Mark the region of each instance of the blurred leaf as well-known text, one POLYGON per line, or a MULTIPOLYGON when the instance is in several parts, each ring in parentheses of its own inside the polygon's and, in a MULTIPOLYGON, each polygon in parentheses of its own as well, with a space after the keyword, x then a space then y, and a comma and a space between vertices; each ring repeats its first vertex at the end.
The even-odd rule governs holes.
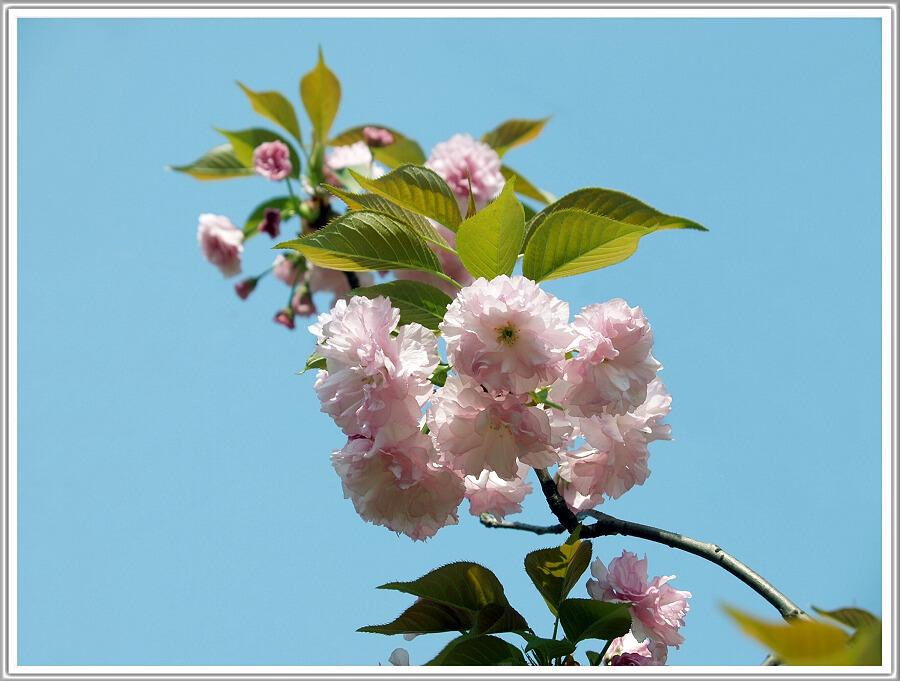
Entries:
POLYGON ((849 636, 845 631, 837 626, 814 620, 793 620, 788 623, 782 622, 773 623, 741 612, 725 605, 724 610, 737 622, 744 633, 759 642, 788 665, 832 666, 857 664, 852 651, 848 646, 849 636))
POLYGON ((422 282, 402 280, 393 281, 355 289, 347 295, 357 295, 372 298, 383 296, 390 298, 391 306, 400 310, 400 325, 417 323, 435 332, 442 321, 448 305, 452 302, 451 298, 438 288, 422 282))
POLYGON ((398 634, 417 634, 456 631, 464 632, 471 628, 475 621, 473 613, 444 604, 425 599, 419 599, 396 619, 388 624, 362 627, 357 632, 377 633, 389 635, 398 634))
POLYGON ((254 92, 238 81, 238 84, 250 100, 255 111, 284 128, 302 145, 302 140, 299 125, 293 105, 280 93, 276 91, 254 92))
POLYGON ((289 176, 293 178, 300 178, 301 161, 294 147, 279 134, 262 128, 256 128, 237 131, 229 131, 213 128, 218 132, 227 137, 232 145, 235 155, 241 163, 252 168, 254 166, 253 159, 253 154, 256 147, 265 142, 280 141, 288 146, 292 168, 289 176))
POLYGON ((344 189, 324 184, 328 191, 345 202, 350 210, 368 210, 385 213, 394 217, 409 225, 426 240, 449 247, 448 243, 429 221, 421 215, 408 210, 377 194, 362 194, 352 193, 344 189))
POLYGON ((610 640, 623 635, 628 632, 631 626, 631 616, 629 612, 630 603, 608 603, 591 599, 566 599, 559 606, 559 620, 568 639, 576 643, 591 638, 610 640))
POLYGON ((383 163, 391 168, 396 168, 406 164, 423 164, 426 160, 424 152, 416 141, 409 139, 403 139, 382 147, 376 147, 371 149, 372 154, 374 159, 383 163))
POLYGON ((381 196, 411 211, 433 219, 455 232, 462 219, 457 201, 451 189, 438 174, 427 168, 411 165, 404 165, 379 178, 372 180, 353 173, 354 178, 364 189, 381 196))
POLYGON ((590 541, 576 539, 571 542, 571 538, 561 546, 533 551, 525 557, 525 568, 527 574, 543 597, 553 615, 557 615, 559 607, 587 568, 591 559, 592 549, 590 541))
POLYGON ((393 129, 383 125, 377 124, 367 124, 354 127, 343 131, 331 139, 326 143, 330 146, 347 146, 362 141, 366 141, 364 130, 369 127, 382 129, 390 132, 394 138, 395 142, 408 139, 405 135, 393 129))
POLYGON ((435 658, 425 664, 428 666, 485 666, 508 665, 526 665, 527 663, 520 649, 497 637, 488 635, 479 635, 475 636, 465 635, 452 640, 438 654, 435 658))
POLYGON ((667 229, 686 228, 708 231, 705 227, 684 218, 667 215, 624 193, 602 188, 583 188, 566 195, 546 207, 526 224, 526 244, 540 224, 554 213, 561 210, 574 209, 605 217, 626 224, 652 228, 658 231, 667 229))
POLYGON ((855 630, 871 627, 880 626, 881 622, 879 618, 870 612, 857 608, 844 608, 831 611, 826 611, 813 606, 812 608, 816 613, 845 625, 855 630))
POLYGON ((549 118, 537 120, 513 119, 505 122, 483 136, 482 141, 491 147, 502 157, 508 149, 527 143, 537 137, 549 118))
POLYGON ((566 639, 558 640, 543 638, 524 631, 517 631, 516 633, 522 637, 528 642, 524 652, 535 650, 541 651, 547 657, 552 659, 566 656, 574 653, 577 646, 566 639))
POLYGON ((296 214, 294 208, 293 200, 289 197, 278 197, 266 201, 257 206, 251 213, 245 222, 243 229, 244 237, 245 241, 258 233, 260 223, 264 220, 265 213, 266 208, 275 208, 281 211, 283 221, 296 214))
POLYGON ((433 570, 417 580, 410 582, 394 582, 383 585, 377 588, 395 590, 436 601, 475 612, 479 611, 487 605, 494 603, 502 605, 508 605, 501 583, 490 570, 478 564, 464 561, 449 564, 433 570))
POLYGON ((274 248, 290 248, 298 251, 315 264, 323 267, 345 271, 357 271, 407 269, 423 270, 437 273, 442 271, 437 257, 425 241, 405 225, 385 214, 365 211, 354 211, 334 220, 325 227, 307 236, 278 244, 274 248))
POLYGON ((555 199, 552 195, 539 189, 533 185, 527 180, 509 167, 504 165, 500 170, 505 179, 509 180, 513 176, 517 177, 516 192, 521 195, 534 199, 544 204, 547 204, 555 199))
POLYGON ((524 237, 524 210, 515 196, 515 178, 506 183, 500 195, 483 209, 460 224, 456 241, 458 255, 466 269, 476 278, 483 277, 489 280, 501 274, 511 275, 515 267, 524 237))
POLYGON ((326 358, 320 355, 316 352, 313 352, 307 360, 306 363, 305 368, 297 374, 301 375, 307 371, 314 370, 326 369, 326 358))
POLYGON ((511 606, 497 603, 490 603, 482 608, 477 617, 470 633, 477 634, 488 634, 508 632, 516 632, 530 628, 525 618, 511 606))
POLYGON ((181 166, 166 166, 166 169, 187 173, 199 180, 218 180, 255 175, 254 168, 243 165, 236 157, 231 144, 223 144, 212 149, 192 163, 181 166))
POLYGON ((654 229, 623 223, 579 210, 566 209, 555 212, 541 223, 526 246, 523 262, 523 275, 538 282, 583 273, 603 268, 625 260, 636 251, 640 237, 652 233, 654 229))
POLYGON ((300 96, 306 111, 312 123, 318 147, 324 146, 332 124, 336 116, 341 96, 341 89, 339 81, 326 65, 320 48, 317 66, 303 77, 300 84, 300 96))

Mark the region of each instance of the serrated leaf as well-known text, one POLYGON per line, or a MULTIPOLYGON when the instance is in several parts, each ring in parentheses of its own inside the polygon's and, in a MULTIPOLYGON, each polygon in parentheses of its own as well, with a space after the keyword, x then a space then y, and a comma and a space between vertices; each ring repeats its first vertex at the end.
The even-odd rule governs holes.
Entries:
POLYGON ((845 625, 856 631, 864 628, 871 627, 880 626, 881 622, 879 618, 873 614, 865 610, 857 608, 845 608, 829 611, 820 609, 813 605, 812 608, 816 613, 845 625))
POLYGON ((405 135, 396 130, 380 124, 363 124, 365 125, 356 126, 343 131, 331 139, 326 143, 330 146, 345 146, 353 144, 357 142, 366 140, 364 130, 369 127, 381 129, 390 132, 395 141, 408 139, 405 135))
POLYGON ((500 638, 489 635, 483 635, 473 636, 465 635, 452 640, 430 661, 425 666, 485 666, 508 665, 526 665, 527 663, 522 653, 519 649, 500 638))
POLYGON ((533 551, 525 557, 525 568, 527 574, 543 597, 553 615, 557 615, 558 609, 589 565, 592 549, 590 541, 576 539, 573 543, 568 541, 561 546, 533 551))
POLYGON ((448 242, 434 227, 430 222, 422 216, 406 209, 377 194, 360 194, 349 192, 344 189, 325 184, 325 189, 345 202, 350 210, 368 210, 385 213, 394 217, 407 224, 426 240, 449 248, 448 242))
POLYGON ((488 634, 519 631, 529 629, 529 625, 522 615, 515 610, 512 606, 495 603, 490 603, 482 608, 476 617, 470 633, 477 634, 488 634))
POLYGON ((527 641, 525 652, 533 650, 539 650, 551 659, 562 657, 572 654, 576 649, 576 645, 565 639, 559 640, 542 638, 525 631, 517 631, 516 633, 527 641))
POLYGON ((334 220, 324 228, 302 238, 280 243, 274 248, 290 248, 298 251, 315 264, 323 267, 345 271, 359 271, 409 269, 440 273, 441 269, 437 256, 420 236, 395 219, 385 214, 366 211, 354 211, 334 220))
POLYGON ((373 298, 384 296, 390 298, 391 305, 400 311, 400 325, 417 323, 433 331, 437 331, 448 305, 453 301, 447 294, 435 287, 422 282, 403 280, 397 280, 389 282, 355 289, 350 294, 373 298))
POLYGON ((537 137, 549 118, 537 120, 513 119, 506 121, 493 130, 483 136, 482 141, 491 147, 502 157, 509 149, 526 143, 537 137))
POLYGON ((449 564, 433 570, 417 580, 410 582, 394 582, 383 585, 377 588, 395 590, 467 610, 477 612, 489 604, 508 605, 501 583, 490 570, 476 563, 463 561, 449 564))
POLYGON ((280 135, 272 131, 260 128, 255 128, 236 131, 229 131, 213 128, 218 132, 224 135, 230 141, 235 155, 241 163, 249 167, 253 167, 253 154, 256 147, 265 142, 280 141, 288 147, 292 169, 289 176, 293 178, 299 178, 301 166, 300 158, 293 146, 280 135))
POLYGON ((462 220, 458 203, 451 189, 441 177, 432 170, 421 166, 405 165, 377 179, 369 179, 354 173, 354 178, 364 189, 381 196, 411 211, 433 219, 455 232, 462 220))
POLYGON ((317 66, 300 80, 300 96, 306 111, 312 123, 318 146, 323 146, 337 113, 341 96, 341 89, 339 81, 335 75, 326 65, 320 47, 317 66))
POLYGON ((667 229, 685 228, 708 231, 705 227, 687 219, 665 214, 624 193, 602 188, 583 188, 566 195, 549 205, 530 220, 526 227, 526 245, 538 226, 555 212, 567 209, 576 209, 628 224, 651 228, 659 231, 667 229))
POLYGON ((238 84, 250 100, 255 111, 284 128, 302 145, 302 140, 298 120, 293 105, 280 93, 276 91, 254 92, 238 81, 238 84))
POLYGON ((304 369, 297 373, 301 375, 307 371, 314 370, 326 369, 326 358, 314 351, 307 360, 304 369))
POLYGON ((411 139, 403 139, 382 147, 376 147, 371 149, 372 154, 374 159, 392 168, 396 168, 406 164, 422 164, 426 162, 426 157, 422 149, 418 143, 411 139))
POLYGON ((388 635, 399 634, 413 634, 434 633, 450 631, 467 631, 472 627, 476 619, 473 613, 427 599, 422 599, 417 601, 392 622, 382 625, 368 626, 357 629, 358 632, 377 633, 388 635))
POLYGON ((247 167, 241 163, 235 155, 231 144, 225 144, 213 148, 202 156, 190 164, 179 166, 166 166, 167 170, 183 172, 203 181, 227 179, 256 175, 253 167, 247 167))
POLYGON ((639 239, 656 229, 627 224, 579 210, 565 209, 553 213, 537 228, 525 248, 523 263, 523 275, 537 282, 584 273, 613 265, 630 257, 637 249, 639 239))
POLYGON ((489 280, 501 274, 511 275, 515 267, 524 237, 524 210, 515 196, 515 177, 506 183, 500 195, 483 209, 460 224, 456 241, 458 255, 466 269, 476 278, 483 277, 489 280))
POLYGON ((275 208, 281 211, 283 221, 296 214, 294 208, 293 200, 289 197, 278 197, 266 201, 255 207, 245 222, 243 228, 244 237, 245 241, 258 233, 260 223, 264 220, 265 213, 266 208, 275 208))
POLYGON ((499 169, 504 178, 508 180, 515 175, 516 179, 516 193, 536 200, 544 204, 554 201, 554 197, 549 193, 539 189, 532 184, 517 172, 507 166, 504 165, 499 169))
POLYGON ((591 638, 610 640, 625 634, 631 628, 631 616, 629 612, 630 603, 608 603, 591 599, 565 599, 559 606, 559 620, 568 639, 575 643, 591 638))
POLYGON ((837 626, 814 620, 804 620, 794 619, 788 623, 782 622, 775 623, 757 618, 725 605, 724 610, 737 622, 743 632, 763 645, 788 665, 846 665, 855 664, 851 650, 848 646, 849 636, 844 630, 837 626))

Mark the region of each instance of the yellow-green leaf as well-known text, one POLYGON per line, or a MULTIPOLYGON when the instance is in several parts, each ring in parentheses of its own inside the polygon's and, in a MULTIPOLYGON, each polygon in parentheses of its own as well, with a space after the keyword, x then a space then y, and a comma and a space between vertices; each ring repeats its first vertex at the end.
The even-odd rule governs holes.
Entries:
POLYGON ((610 603, 589 599, 565 599, 559 605, 559 619, 568 640, 576 643, 591 638, 610 640, 625 634, 631 627, 630 603, 610 603))
POLYGON ((353 144, 360 141, 366 141, 364 130, 369 127, 381 129, 390 132, 396 142, 401 140, 408 139, 405 135, 393 129, 383 125, 377 124, 365 124, 345 130, 328 140, 327 144, 330 146, 344 146, 353 144))
POLYGON ((236 131, 229 131, 213 128, 218 132, 224 135, 231 143, 235 155, 242 164, 249 167, 253 167, 253 155, 256 147, 265 142, 280 141, 288 147, 292 169, 289 176, 293 178, 299 178, 301 166, 300 158, 293 146, 279 134, 262 128, 255 128, 236 131))
POLYGON ((482 141, 490 146, 502 157, 508 149, 527 143, 537 137, 549 118, 537 120, 512 119, 505 122, 483 136, 482 141))
POLYGON ((318 62, 315 68, 303 77, 300 84, 300 96, 314 129, 314 133, 319 146, 323 146, 337 113, 341 96, 341 89, 339 81, 335 75, 326 65, 320 47, 318 62))
POLYGON ((873 614, 865 610, 858 608, 844 608, 828 611, 812 606, 812 610, 825 617, 834 620, 851 628, 857 630, 869 627, 879 626, 881 622, 879 618, 873 614))
POLYGON ((462 220, 458 203, 451 189, 439 175, 428 168, 412 165, 404 165, 377 179, 369 179, 351 171, 353 177, 361 187, 373 193, 377 194, 402 207, 435 220, 453 231, 457 229, 462 220))
POLYGON ((516 185, 516 192, 521 195, 534 199, 544 204, 554 201, 554 196, 536 187, 517 172, 504 164, 500 169, 501 174, 508 180, 514 176, 517 178, 516 185))
POLYGON ((254 92, 238 81, 238 84, 250 100, 255 111, 284 128, 302 145, 300 129, 293 105, 280 93, 276 91, 254 92))
POLYGON ((255 174, 254 169, 241 163, 235 154, 231 144, 223 144, 212 149, 192 163, 180 166, 167 166, 166 169, 186 173, 202 181, 229 179, 239 177, 247 177, 255 174))
POLYGON ((524 209, 515 196, 515 177, 506 183, 500 195, 483 209, 461 223, 458 229, 456 244, 459 257, 466 269, 476 278, 483 277, 489 280, 501 274, 512 275, 524 238, 524 209))
POLYGON ((527 574, 543 597, 552 614, 557 615, 559 606, 568 595, 589 564, 592 552, 591 541, 570 538, 560 546, 530 552, 525 559, 525 568, 527 574))

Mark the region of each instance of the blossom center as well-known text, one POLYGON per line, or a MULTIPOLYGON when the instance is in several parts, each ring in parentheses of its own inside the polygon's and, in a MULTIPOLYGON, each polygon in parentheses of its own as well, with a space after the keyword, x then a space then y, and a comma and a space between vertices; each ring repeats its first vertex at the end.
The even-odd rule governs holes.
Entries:
POLYGON ((511 323, 507 323, 506 325, 498 329, 497 328, 498 334, 497 341, 506 345, 510 346, 514 344, 517 338, 517 328, 511 323))

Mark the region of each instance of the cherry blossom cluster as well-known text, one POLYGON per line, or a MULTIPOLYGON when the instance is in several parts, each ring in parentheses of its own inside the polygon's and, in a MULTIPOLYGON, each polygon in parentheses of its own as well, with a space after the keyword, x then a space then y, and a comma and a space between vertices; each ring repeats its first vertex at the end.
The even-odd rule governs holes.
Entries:
POLYGON ((435 334, 416 323, 399 327, 399 313, 385 297, 341 299, 309 329, 318 337, 317 352, 327 360, 314 385, 323 408, 348 437, 347 446, 333 455, 333 464, 343 482, 344 492, 364 519, 419 539, 430 537, 443 525, 457 523, 456 510, 463 497, 469 498, 471 514, 490 513, 500 518, 519 511, 532 486, 525 481, 530 469, 556 467, 560 492, 575 512, 617 497, 648 479, 648 443, 669 437, 669 426, 661 423, 672 401, 656 375, 661 366, 652 356, 652 332, 641 311, 618 299, 584 308, 570 324, 568 305, 523 276, 501 276, 490 281, 481 278, 459 291, 438 327, 446 346, 447 362, 453 371, 437 389, 430 379, 441 361, 435 334))

